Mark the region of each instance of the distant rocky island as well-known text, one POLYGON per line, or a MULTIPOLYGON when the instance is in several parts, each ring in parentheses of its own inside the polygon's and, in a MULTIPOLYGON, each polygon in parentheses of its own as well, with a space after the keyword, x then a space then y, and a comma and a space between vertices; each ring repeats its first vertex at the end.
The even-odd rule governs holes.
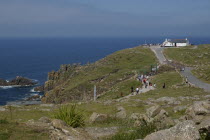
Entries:
POLYGON ((0 86, 32 86, 37 84, 38 83, 33 80, 20 76, 15 76, 17 77, 9 81, 2 79, 0 79, 0 86))

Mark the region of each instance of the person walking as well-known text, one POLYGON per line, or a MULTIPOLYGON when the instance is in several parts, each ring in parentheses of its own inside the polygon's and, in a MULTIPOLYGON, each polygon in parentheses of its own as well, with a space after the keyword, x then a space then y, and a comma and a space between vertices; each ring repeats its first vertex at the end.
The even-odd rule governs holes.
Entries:
POLYGON ((136 91, 137 95, 139 92, 139 88, 137 86, 136 91))
POLYGON ((166 84, 164 82, 163 89, 167 88, 166 87, 166 84))
POLYGON ((131 88, 131 93, 135 92, 134 91, 133 85, 131 88))

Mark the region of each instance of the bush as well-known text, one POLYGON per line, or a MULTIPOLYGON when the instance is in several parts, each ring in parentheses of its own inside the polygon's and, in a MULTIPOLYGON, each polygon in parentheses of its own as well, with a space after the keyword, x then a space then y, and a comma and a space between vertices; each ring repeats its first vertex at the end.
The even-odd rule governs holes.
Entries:
POLYGON ((54 118, 57 119, 64 120, 62 121, 66 122, 66 124, 74 128, 79 127, 81 127, 85 125, 84 116, 83 114, 76 110, 76 105, 65 105, 61 106, 58 110, 53 113, 54 118))

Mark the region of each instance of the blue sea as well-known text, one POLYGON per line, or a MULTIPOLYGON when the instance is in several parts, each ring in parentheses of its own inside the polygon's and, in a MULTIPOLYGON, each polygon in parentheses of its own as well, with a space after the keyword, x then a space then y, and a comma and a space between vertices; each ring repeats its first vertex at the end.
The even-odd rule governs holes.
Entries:
MULTIPOLYGON (((36 80, 39 82, 39 85, 43 84, 47 79, 47 73, 53 70, 58 70, 61 64, 66 64, 79 63, 84 64, 88 62, 93 62, 98 60, 116 51, 123 49, 132 47, 137 46, 146 42, 149 43, 162 43, 165 38, 158 37, 148 38, 139 38, 134 38, 32 38, 21 38, 16 39, 12 38, 5 38, 0 39, 0 78, 8 80, 15 78, 17 76, 21 76, 36 80)), ((8 102, 15 101, 21 101, 34 94, 44 94, 40 93, 33 92, 33 87, 0 87, 0 105, 4 105, 8 102)), ((196 44, 210 44, 210 38, 190 38, 191 43, 196 44)))

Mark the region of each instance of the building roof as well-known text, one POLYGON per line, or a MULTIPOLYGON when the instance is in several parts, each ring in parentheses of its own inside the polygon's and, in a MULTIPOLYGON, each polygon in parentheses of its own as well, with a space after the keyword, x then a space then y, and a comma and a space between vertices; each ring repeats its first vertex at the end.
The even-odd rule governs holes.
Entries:
POLYGON ((170 41, 170 42, 175 43, 187 43, 189 41, 186 39, 173 39, 171 40, 170 41))

